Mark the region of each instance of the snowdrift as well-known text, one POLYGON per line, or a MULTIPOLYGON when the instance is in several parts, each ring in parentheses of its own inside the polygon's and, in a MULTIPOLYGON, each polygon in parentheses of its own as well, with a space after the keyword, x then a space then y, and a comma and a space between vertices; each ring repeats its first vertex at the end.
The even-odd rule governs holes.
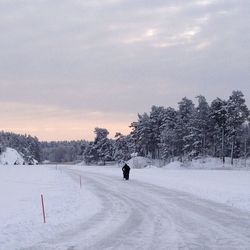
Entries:
POLYGON ((18 153, 15 149, 9 148, 7 147, 5 151, 0 156, 0 164, 5 165, 21 165, 25 164, 25 161, 22 155, 18 153))
POLYGON ((250 167, 250 159, 244 160, 246 159, 234 159, 234 163, 235 164, 231 165, 230 160, 230 158, 226 158, 226 162, 225 162, 224 166, 221 159, 209 157, 197 159, 191 161, 187 161, 181 162, 177 160, 168 163, 163 160, 155 159, 151 159, 143 157, 138 156, 131 159, 126 163, 132 168, 138 168, 136 169, 145 168, 155 168, 176 169, 223 169, 227 169, 231 170, 236 169, 249 169, 250 167))
POLYGON ((134 168, 138 168, 155 167, 160 167, 164 166, 164 161, 159 159, 151 159, 139 156, 136 156, 127 161, 127 163, 130 167, 134 168))

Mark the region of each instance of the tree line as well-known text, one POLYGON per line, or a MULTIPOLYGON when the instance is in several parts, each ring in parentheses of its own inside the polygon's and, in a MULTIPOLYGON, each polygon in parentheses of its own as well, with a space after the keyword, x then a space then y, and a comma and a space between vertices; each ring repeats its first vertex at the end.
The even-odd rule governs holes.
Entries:
POLYGON ((0 132, 0 154, 6 146, 13 148, 22 153, 27 163, 32 161, 30 159, 35 159, 40 162, 44 161, 57 162, 72 162, 84 160, 88 164, 105 164, 109 161, 126 161, 131 158, 131 154, 146 157, 153 159, 161 159, 169 162, 175 160, 184 161, 206 156, 219 157, 225 162, 225 157, 230 157, 232 165, 235 158, 247 158, 250 153, 250 130, 249 119, 250 113, 243 94, 241 91, 233 91, 226 101, 218 97, 209 104, 204 96, 200 95, 196 97, 197 102, 196 106, 193 101, 185 97, 179 102, 177 109, 171 107, 153 106, 149 113, 138 114, 137 120, 131 123, 131 133, 124 135, 118 132, 113 139, 108 138, 109 133, 106 128, 94 128, 95 140, 89 142, 84 140, 72 141, 48 142, 39 142, 37 138, 29 135, 19 135, 14 133, 4 132, 0 132))
POLYGON ((36 137, 33 137, 29 135, 22 135, 9 132, 0 131, 0 153, 1 153, 8 147, 12 148, 16 150, 22 155, 24 159, 27 164, 33 164, 35 163, 34 159, 35 160, 39 162, 41 160, 40 143, 36 137))
POLYGON ((59 163, 80 161, 82 160, 83 154, 88 143, 84 140, 72 141, 61 141, 55 142, 57 141, 47 142, 40 142, 37 137, 33 137, 30 135, 22 135, 14 133, 1 131, 0 134, 0 155, 8 147, 12 148, 18 151, 22 155, 24 159, 27 164, 34 164, 36 161, 41 162, 45 161, 59 163))
POLYGON ((214 157, 220 157, 224 163, 226 157, 230 157, 232 165, 235 158, 245 157, 249 156, 250 135, 249 118, 249 110, 246 104, 244 96, 241 91, 233 91, 227 100, 217 98, 209 105, 205 97, 201 95, 197 96, 197 106, 191 100, 185 97, 178 103, 178 110, 171 107, 152 106, 150 113, 138 114, 138 121, 132 122, 130 126, 132 130, 129 135, 116 134, 115 139, 108 139, 108 130, 104 128, 96 128, 94 132, 96 136, 94 142, 89 142, 83 154, 84 159, 86 163, 94 163, 112 161, 128 160, 133 153, 142 156, 154 159, 162 159, 167 161, 171 161, 177 159, 181 161, 190 160, 195 158, 211 156, 214 157))
POLYGON ((42 161, 47 161, 57 163, 62 163, 71 162, 82 161, 83 155, 83 154, 88 143, 87 141, 81 140, 78 140, 74 141, 62 141, 42 142, 40 144, 40 152, 42 161))

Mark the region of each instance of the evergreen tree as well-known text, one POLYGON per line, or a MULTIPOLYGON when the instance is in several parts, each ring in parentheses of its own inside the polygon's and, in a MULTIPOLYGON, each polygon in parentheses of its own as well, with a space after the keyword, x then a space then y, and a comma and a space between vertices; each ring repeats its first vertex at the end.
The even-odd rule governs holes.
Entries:
POLYGON ((95 147, 93 142, 90 142, 86 147, 83 155, 85 163, 88 164, 93 163, 93 162, 97 163, 99 158, 98 157, 98 153, 96 148, 95 147))
POLYGON ((167 112, 165 108, 164 107, 152 106, 150 114, 150 118, 151 132, 150 144, 151 142, 150 152, 153 159, 161 157, 160 156, 160 151, 161 137, 162 131, 163 131, 166 124, 167 118, 167 112))
POLYGON ((226 101, 219 98, 216 98, 211 104, 211 108, 210 117, 214 126, 213 136, 214 140, 215 155, 217 155, 217 151, 221 153, 220 154, 222 158, 223 163, 225 163, 225 137, 226 137, 228 133, 227 126, 228 112, 227 107, 227 103, 226 101), (218 150, 219 146, 218 145, 219 140, 221 143, 221 150, 218 150))
POLYGON ((119 162, 120 161, 126 161, 130 159, 131 155, 132 152, 133 154, 133 143, 131 140, 131 136, 125 136, 120 133, 116 133, 115 138, 114 146, 115 150, 114 155, 114 159, 119 162))
POLYGON ((95 130, 94 132, 96 135, 94 142, 94 144, 93 144, 96 151, 97 151, 98 159, 103 162, 104 166, 105 164, 105 162, 108 161, 112 160, 113 158, 114 151, 113 142, 109 139, 107 137, 109 133, 107 129, 103 128, 95 128, 95 130))
POLYGON ((194 110, 194 105, 192 101, 185 97, 179 103, 179 109, 177 115, 177 125, 176 130, 177 136, 178 152, 181 160, 185 157, 192 158, 193 156, 193 149, 195 140, 193 130, 193 123, 195 108, 194 110))
POLYGON ((196 109, 195 115, 192 126, 193 126, 193 132, 195 137, 195 141, 194 146, 195 155, 201 155, 205 156, 207 153, 209 145, 209 134, 210 116, 209 118, 210 109, 209 105, 207 102, 205 97, 201 95, 200 95, 198 96, 197 97, 198 101, 198 105, 196 109))
POLYGON ((144 113, 143 115, 138 114, 138 122, 135 122, 131 124, 131 126, 133 130, 131 133, 135 143, 136 152, 137 152, 142 156, 147 156, 151 157, 154 146, 152 140, 153 136, 152 135, 152 126, 150 118, 148 114, 144 113))
POLYGON ((164 120, 165 120, 164 124, 162 125, 162 129, 160 137, 161 138, 161 142, 160 147, 161 157, 166 160, 167 159, 173 160, 175 158, 174 157, 178 155, 177 150, 178 149, 177 144, 177 132, 176 134, 177 126, 177 112, 172 108, 170 107, 166 109, 165 114, 164 120))
POLYGON ((244 96, 241 91, 233 91, 232 95, 230 96, 228 101, 227 104, 228 115, 227 124, 227 128, 231 145, 231 164, 233 164, 233 160, 235 153, 235 149, 237 153, 237 156, 239 156, 239 147, 240 149, 239 140, 239 135, 243 132, 242 129, 242 125, 248 120, 249 116, 249 111, 245 102, 244 96))

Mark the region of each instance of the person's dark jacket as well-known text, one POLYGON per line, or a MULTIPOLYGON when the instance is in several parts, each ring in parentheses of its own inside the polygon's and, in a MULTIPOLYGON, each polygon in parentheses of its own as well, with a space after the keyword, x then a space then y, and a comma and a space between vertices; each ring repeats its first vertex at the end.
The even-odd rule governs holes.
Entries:
POLYGON ((129 179, 130 167, 126 164, 125 164, 122 169, 123 173, 123 178, 127 180, 129 179))

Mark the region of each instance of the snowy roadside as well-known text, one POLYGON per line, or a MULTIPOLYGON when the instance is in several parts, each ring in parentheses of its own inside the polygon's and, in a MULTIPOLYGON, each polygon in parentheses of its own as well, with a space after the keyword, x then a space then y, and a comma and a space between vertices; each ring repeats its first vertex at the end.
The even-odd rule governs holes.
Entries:
MULTIPOLYGON (((59 166, 57 171, 55 166, 12 166, 0 166, 0 250, 4 250, 9 249, 14 250, 35 245, 39 242, 54 238, 58 234, 87 221, 92 216, 102 209, 102 204, 98 198, 88 191, 87 184, 84 180, 84 172, 111 176, 117 180, 123 181, 121 168, 116 167, 80 166, 59 166), (76 169, 81 171, 83 188, 80 189, 79 182, 75 182, 63 168, 76 169), (40 194, 44 194, 47 219, 47 223, 43 225, 43 222, 40 199, 40 194)), ((189 193, 198 197, 214 201, 245 210, 250 211, 250 171, 224 170, 171 169, 150 167, 142 169, 131 169, 131 179, 127 184, 135 182, 139 184, 142 182, 189 193)))
POLYGON ((28 247, 38 242, 51 238, 58 233, 62 232, 72 227, 73 224, 81 223, 97 213, 101 208, 100 201, 90 192, 84 188, 80 189, 79 184, 72 179, 69 175, 59 170, 56 171, 55 167, 35 166, 0 166, 0 250, 4 250, 9 249, 13 250, 28 247), (47 224, 43 224, 40 195, 44 195, 47 224))
MULTIPOLYGON (((201 198, 221 203, 241 209, 246 210, 250 212, 250 171, 236 170, 227 170, 181 169, 172 169, 156 168, 135 169, 131 169, 130 181, 139 181, 167 188, 189 193, 201 198)), ((84 166, 74 166, 73 168, 88 172, 99 173, 106 175, 113 176, 117 178, 122 178, 121 168, 116 167, 84 166)))

